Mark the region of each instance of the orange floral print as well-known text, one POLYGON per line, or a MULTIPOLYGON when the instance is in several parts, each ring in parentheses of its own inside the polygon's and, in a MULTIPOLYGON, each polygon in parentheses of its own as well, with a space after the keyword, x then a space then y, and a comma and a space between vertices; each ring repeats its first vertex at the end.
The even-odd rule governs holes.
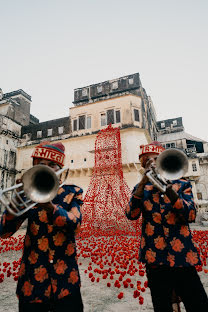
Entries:
POLYGON ((73 213, 69 212, 67 214, 70 220, 72 220, 75 224, 76 222, 76 218, 73 213))
POLYGON ((66 263, 62 260, 58 260, 56 264, 54 266, 55 270, 57 274, 64 274, 66 269, 67 269, 67 267, 66 263))
POLYGON ((131 211, 131 217, 134 218, 138 217, 140 213, 140 209, 138 208, 137 208, 131 211))
POLYGON ((147 209, 145 210, 151 211, 153 206, 153 205, 149 200, 145 200, 147 201, 144 201, 144 207, 147 209))
POLYGON ((36 236, 38 234, 39 228, 41 226, 37 225, 34 221, 30 226, 30 230, 33 235, 36 236))
POLYGON ((167 195, 164 195, 163 199, 165 203, 170 203, 170 200, 167 195))
POLYGON ((30 236, 28 234, 25 236, 25 240, 24 243, 26 247, 29 247, 31 245, 30 236))
POLYGON ((70 294, 69 290, 67 289, 63 289, 62 287, 60 294, 58 295, 58 299, 60 299, 70 294))
POLYGON ((28 258, 31 264, 35 264, 36 263, 39 256, 37 253, 36 254, 34 250, 32 250, 28 258))
POLYGON ((52 287, 54 293, 56 293, 57 289, 57 280, 51 279, 52 287))
POLYGON ((64 188, 60 187, 62 188, 59 188, 57 194, 59 195, 63 193, 65 191, 64 188))
POLYGON ((40 267, 35 269, 34 272, 34 277, 36 280, 37 281, 42 282, 48 278, 48 274, 46 268, 41 265, 40 267))
POLYGON ((175 263, 175 256, 170 254, 168 254, 167 260, 169 261, 170 265, 170 267, 174 267, 175 263))
POLYGON ((192 189, 191 191, 191 187, 188 188, 184 190, 184 194, 191 195, 192 189))
POLYGON ((80 218, 81 215, 80 214, 79 209, 78 211, 77 207, 72 207, 70 211, 78 218, 80 218))
POLYGON ((68 204, 70 204, 74 196, 74 193, 70 193, 66 195, 63 200, 65 202, 68 204))
POLYGON ((55 251, 51 249, 49 249, 49 250, 49 262, 51 259, 52 261, 55 253, 55 251))
POLYGON ((159 196, 159 193, 155 193, 151 196, 153 196, 153 200, 155 203, 159 203, 159 198, 160 200, 159 196))
POLYGON ((157 249, 164 250, 166 246, 167 246, 163 237, 159 236, 158 237, 154 239, 155 246, 157 249))
POLYGON ((75 237, 81 230, 81 225, 78 221, 75 231, 74 229, 75 237))
POLYGON ((65 254, 68 254, 66 255, 71 256, 75 251, 75 244, 73 243, 69 243, 71 244, 68 244, 66 249, 65 254))
POLYGON ((186 262, 190 263, 192 265, 196 265, 198 262, 198 257, 197 253, 192 251, 191 249, 186 255, 186 262))
POLYGON ((45 291, 44 296, 49 297, 50 297, 51 291, 51 285, 49 285, 47 289, 45 291))
POLYGON ((184 247, 183 243, 178 239, 175 237, 174 237, 172 241, 170 243, 172 247, 172 249, 176 252, 181 252, 184 247))
POLYGON ((43 236, 39 239, 38 240, 38 248, 41 250, 45 252, 47 251, 49 246, 48 239, 44 236, 43 236))
POLYGON ((34 300, 30 301, 32 303, 42 303, 42 300, 36 297, 34 300))
POLYGON ((149 248, 146 252, 145 259, 146 259, 148 263, 153 263, 156 259, 156 252, 155 252, 150 249, 149 248))
POLYGON ((20 266, 19 272, 18 273, 19 277, 23 276, 25 273, 25 263, 22 262, 20 266))
POLYGON ((174 208, 178 209, 182 209, 183 207, 183 200, 180 198, 179 197, 173 206, 174 208))
POLYGON ((145 229, 145 233, 148 235, 146 236, 152 236, 154 233, 154 226, 149 223, 148 222, 145 229))
POLYGON ((51 233, 53 230, 53 226, 49 224, 47 224, 48 232, 49 233, 51 233))
POLYGON ((169 228, 163 227, 163 230, 166 237, 169 236, 169 228))
POLYGON ((171 225, 175 225, 176 223, 176 217, 174 213, 170 212, 165 216, 165 217, 167 221, 167 223, 171 225))
POLYGON ((180 234, 183 235, 184 237, 188 237, 190 234, 190 232, 188 226, 183 225, 182 227, 181 225, 180 234))
POLYGON ((70 272, 70 274, 68 280, 68 282, 73 284, 77 283, 79 279, 78 275, 78 271, 74 269, 70 272))
POLYGON ((57 234, 53 236, 53 239, 55 246, 62 246, 64 241, 66 240, 66 236, 63 234, 65 233, 59 232, 57 234))
POLYGON ((160 224, 161 222, 161 214, 156 212, 154 213, 153 214, 153 221, 156 223, 160 224))
POLYGON ((180 183, 176 183, 172 185, 172 189, 176 192, 178 192, 181 187, 181 184, 180 183))
POLYGON ((189 217, 188 218, 189 222, 191 222, 195 220, 196 216, 196 214, 194 210, 191 210, 189 213, 189 217))
POLYGON ((42 222, 47 223, 48 221, 47 214, 46 210, 42 210, 38 212, 39 220, 42 222))
POLYGON ((146 244, 144 237, 142 237, 141 240, 140 245, 142 250, 145 246, 146 244))
POLYGON ((62 226, 66 225, 66 217, 62 216, 58 216, 55 220, 54 224, 55 222, 55 226, 56 225, 60 227, 64 227, 62 226))
POLYGON ((22 292, 24 293, 24 296, 31 296, 32 292, 32 291, 34 287, 29 281, 25 281, 22 288, 22 292))

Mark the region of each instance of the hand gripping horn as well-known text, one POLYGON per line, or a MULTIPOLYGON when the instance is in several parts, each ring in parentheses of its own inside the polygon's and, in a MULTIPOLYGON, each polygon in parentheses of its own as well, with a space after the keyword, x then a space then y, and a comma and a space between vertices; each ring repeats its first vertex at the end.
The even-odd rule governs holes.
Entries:
POLYGON ((2 190, 0 188, 0 201, 6 208, 9 212, 15 216, 20 216, 33 207, 38 203, 45 203, 51 201, 57 194, 58 190, 65 182, 68 176, 69 168, 63 168, 56 172, 48 166, 42 165, 36 165, 25 172, 22 177, 22 183, 17 184, 9 188, 2 190), (65 179, 63 183, 59 184, 60 177, 65 170, 65 179))
POLYGON ((146 175, 152 184, 156 187, 162 192, 166 192, 166 186, 168 182, 168 180, 175 180, 180 178, 187 172, 188 168, 188 158, 184 152, 176 148, 169 148, 171 149, 164 150, 158 157, 156 161, 156 168, 151 170, 146 173, 146 175))

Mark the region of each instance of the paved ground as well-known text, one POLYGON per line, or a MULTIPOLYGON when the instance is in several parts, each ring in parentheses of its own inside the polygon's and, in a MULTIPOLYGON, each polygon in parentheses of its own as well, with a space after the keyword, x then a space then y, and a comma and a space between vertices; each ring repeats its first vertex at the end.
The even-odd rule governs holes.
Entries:
MULTIPOLYGON (((117 297, 118 293, 124 289, 118 289, 114 287, 107 288, 106 285, 107 281, 101 279, 99 283, 92 283, 88 277, 84 272, 88 264, 87 260, 81 259, 80 258, 79 263, 81 261, 80 271, 82 283, 82 295, 84 303, 85 308, 85 312, 122 312, 126 311, 139 312, 152 312, 153 310, 149 289, 149 288, 142 294, 144 298, 144 304, 140 306, 138 299, 133 298, 132 293, 132 289, 129 288, 124 290, 124 298, 120 300, 117 297)), ((3 283, 0 283, 0 312, 18 312, 18 304, 15 292, 16 287, 16 283, 11 277, 6 279, 3 283)), ((18 252, 10 251, 0 255, 1 259, 0 260, 1 264, 5 261, 11 262, 15 260, 18 260, 21 255, 21 251, 18 252)), ((208 274, 201 272, 199 274, 208 295, 208 274)), ((201 230, 205 230, 208 228, 201 227, 197 225, 191 225, 192 229, 201 230)), ((24 234, 24 230, 19 230, 15 235, 24 234)), ((142 283, 146 280, 146 276, 141 279, 142 283)), ((186 311, 185 310, 181 304, 182 311, 186 311)))

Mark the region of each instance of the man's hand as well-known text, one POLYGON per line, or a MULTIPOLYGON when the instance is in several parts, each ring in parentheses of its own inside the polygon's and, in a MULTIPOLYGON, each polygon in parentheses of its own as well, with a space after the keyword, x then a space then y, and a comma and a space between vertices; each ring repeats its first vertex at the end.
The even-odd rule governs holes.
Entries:
POLYGON ((176 191, 173 190, 172 185, 170 182, 167 186, 166 191, 165 193, 170 200, 172 205, 174 205, 177 200, 179 197, 176 191))

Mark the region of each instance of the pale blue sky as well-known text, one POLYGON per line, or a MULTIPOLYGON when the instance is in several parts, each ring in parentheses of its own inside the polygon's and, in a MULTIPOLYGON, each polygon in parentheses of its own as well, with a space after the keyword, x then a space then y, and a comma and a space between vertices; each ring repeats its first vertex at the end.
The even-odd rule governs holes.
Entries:
POLYGON ((208 140, 208 102, 207 98, 208 82, 208 0, 202 0, 104 0, 67 0, 0 0, 0 88, 6 93, 21 88, 32 96, 32 102, 31 113, 42 121, 63 117, 68 115, 73 99, 73 89, 134 73, 139 72, 143 86, 152 99, 157 113, 158 120, 182 116, 185 128, 187 132, 202 139, 208 140))

